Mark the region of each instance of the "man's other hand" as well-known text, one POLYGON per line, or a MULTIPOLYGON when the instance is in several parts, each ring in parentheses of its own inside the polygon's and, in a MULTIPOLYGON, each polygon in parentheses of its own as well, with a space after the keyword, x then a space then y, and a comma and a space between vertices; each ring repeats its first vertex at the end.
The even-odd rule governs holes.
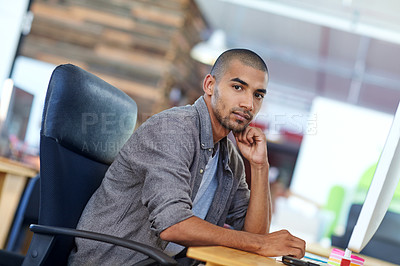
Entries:
POLYGON ((264 167, 262 166, 268 165, 267 150, 267 142, 265 134, 263 133, 261 129, 253 127, 247 127, 245 130, 239 133, 234 133, 235 138, 239 149, 243 156, 249 161, 252 166, 259 166, 264 167))

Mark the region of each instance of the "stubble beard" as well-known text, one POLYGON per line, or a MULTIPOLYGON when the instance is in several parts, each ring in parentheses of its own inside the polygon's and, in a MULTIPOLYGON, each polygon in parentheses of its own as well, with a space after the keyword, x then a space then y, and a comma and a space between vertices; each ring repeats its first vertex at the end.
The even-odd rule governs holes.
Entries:
POLYGON ((227 116, 223 117, 222 112, 222 110, 226 109, 225 105, 221 100, 218 93, 218 88, 216 88, 215 93, 215 98, 214 113, 217 119, 222 126, 230 131, 234 133, 238 133, 242 132, 247 128, 251 121, 253 116, 250 112, 246 111, 241 108, 232 108, 227 116), (245 122, 240 120, 236 120, 236 123, 232 121, 231 122, 230 115, 235 111, 239 111, 245 113, 250 116, 249 122, 246 125, 245 122))

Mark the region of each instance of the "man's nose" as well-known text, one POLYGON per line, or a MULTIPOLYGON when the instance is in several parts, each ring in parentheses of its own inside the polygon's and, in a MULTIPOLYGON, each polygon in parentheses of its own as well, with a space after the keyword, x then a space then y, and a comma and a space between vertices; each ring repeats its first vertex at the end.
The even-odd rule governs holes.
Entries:
POLYGON ((254 107, 254 102, 253 95, 249 93, 247 93, 242 97, 241 102, 241 107, 244 108, 249 111, 252 111, 254 107))

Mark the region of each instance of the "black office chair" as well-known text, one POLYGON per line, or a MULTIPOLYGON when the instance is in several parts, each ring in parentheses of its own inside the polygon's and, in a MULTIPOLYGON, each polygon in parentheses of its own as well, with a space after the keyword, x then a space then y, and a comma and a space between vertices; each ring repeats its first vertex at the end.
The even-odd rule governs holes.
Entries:
POLYGON ((39 186, 40 176, 38 175, 35 177, 30 179, 25 189, 16 212, 12 226, 9 233, 6 249, 8 251, 22 253, 22 247, 24 242, 27 238, 27 231, 30 224, 34 223, 38 223, 39 209, 39 186))
MULTIPOLYGON (((400 214, 388 211, 385 215, 377 231, 369 242, 360 253, 366 255, 394 263, 400 265, 400 214)), ((348 219, 347 221, 345 234, 341 236, 332 235, 331 239, 332 241, 332 245, 343 249, 347 248, 351 235, 358 218, 361 211, 362 205, 358 204, 353 204, 350 209, 348 219)))
POLYGON ((45 101, 41 130, 40 151, 40 200, 39 225, 31 225, 31 230, 35 232, 28 251, 22 265, 66 265, 70 251, 74 246, 74 237, 80 237, 114 244, 140 252, 150 257, 146 262, 157 262, 162 265, 176 265, 176 261, 159 250, 140 243, 128 240, 91 232, 75 230, 77 224, 81 214, 88 200, 101 183, 106 171, 122 146, 132 134, 136 123, 137 109, 135 102, 126 94, 97 77, 71 64, 58 66, 54 71, 51 77, 45 101))

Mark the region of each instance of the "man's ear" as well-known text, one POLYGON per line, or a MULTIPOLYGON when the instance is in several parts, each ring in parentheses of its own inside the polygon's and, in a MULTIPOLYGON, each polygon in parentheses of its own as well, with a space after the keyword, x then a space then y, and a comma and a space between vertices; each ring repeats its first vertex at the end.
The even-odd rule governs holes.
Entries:
POLYGON ((203 85, 203 89, 205 93, 206 94, 210 96, 213 95, 214 91, 214 87, 216 82, 215 78, 210 74, 209 74, 204 78, 203 85))

